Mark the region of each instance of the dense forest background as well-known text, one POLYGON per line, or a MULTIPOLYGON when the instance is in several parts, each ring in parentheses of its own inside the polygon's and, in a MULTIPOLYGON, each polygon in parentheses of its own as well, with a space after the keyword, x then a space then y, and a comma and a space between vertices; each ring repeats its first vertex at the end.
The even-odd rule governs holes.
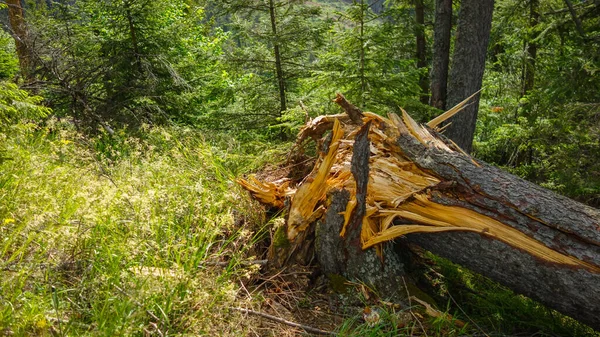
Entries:
MULTIPOLYGON (((239 130, 289 140, 303 122, 306 112, 311 116, 336 112, 330 100, 338 90, 363 109, 383 113, 404 108, 423 122, 440 112, 429 104, 429 84, 433 58, 435 1, 262 1, 250 0, 153 2, 144 0, 108 1, 72 1, 24 1, 22 23, 8 22, 8 9, 4 9, 0 74, 5 81, 16 80, 21 89, 43 97, 43 105, 51 107, 53 116, 69 117, 80 127, 113 129, 125 126, 132 131, 144 124, 175 122, 215 130, 239 130), (14 38, 21 39, 21 68, 19 72, 14 38)), ((495 3, 473 151, 478 158, 503 166, 521 176, 592 205, 598 205, 600 185, 599 130, 600 11, 598 1, 501 1, 495 3)), ((446 16, 451 18, 451 33, 456 31, 459 2, 455 1, 446 16)))
MULTIPOLYGON (((267 217, 234 186, 234 177, 280 159, 284 161, 296 134, 308 118, 341 112, 332 101, 337 91, 363 110, 383 114, 405 110, 419 122, 426 122, 482 88, 463 114, 471 119, 448 125, 448 134, 468 135, 464 148, 474 156, 559 193, 600 208, 600 0, 484 0, 488 10, 462 17, 461 9, 478 7, 479 0, 50 0, 0 0, 0 264, 0 335, 159 334, 170 331, 212 335, 227 331, 236 336, 247 325, 213 325, 214 320, 228 322, 223 308, 239 304, 240 281, 257 273, 239 261, 256 257, 255 244, 268 237, 267 217), (197 267, 212 258, 231 262, 223 273, 197 267)), ((491 313, 487 327, 509 334, 540 315, 538 310, 528 320, 491 313)), ((485 315, 492 299, 471 302, 474 311, 485 315)), ((514 304, 510 307, 534 307, 552 319, 554 314, 533 304, 514 304)), ((537 333, 535 322, 523 329, 537 333)))

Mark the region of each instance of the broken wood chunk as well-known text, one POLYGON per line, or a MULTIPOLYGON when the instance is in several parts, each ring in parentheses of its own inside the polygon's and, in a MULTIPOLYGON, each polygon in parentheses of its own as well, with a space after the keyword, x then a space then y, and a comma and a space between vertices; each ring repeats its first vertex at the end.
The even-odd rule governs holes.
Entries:
POLYGON ((327 151, 319 153, 313 171, 294 187, 288 180, 278 184, 258 181, 252 177, 238 180, 256 199, 273 207, 284 208, 284 198, 290 198, 284 232, 291 245, 286 261, 292 261, 298 246, 306 247, 302 240, 316 237, 319 252, 330 254, 318 258, 326 272, 342 273, 344 277, 357 279, 390 287, 397 286, 390 277, 373 274, 402 273, 402 260, 389 248, 394 240, 403 237, 431 251, 483 274, 515 290, 596 328, 600 326, 600 284, 600 211, 556 194, 492 166, 475 160, 442 135, 438 127, 445 119, 457 113, 467 100, 424 126, 416 122, 402 109, 402 116, 389 114, 387 118, 370 112, 362 112, 339 94, 335 101, 346 111, 347 115, 322 116, 309 121, 299 134, 297 144, 308 137, 318 139, 331 130, 331 138, 327 151), (375 261, 372 256, 379 256, 379 266, 375 261), (356 263, 369 264, 361 267, 352 265, 356 263), (337 237, 319 237, 333 234, 337 237))

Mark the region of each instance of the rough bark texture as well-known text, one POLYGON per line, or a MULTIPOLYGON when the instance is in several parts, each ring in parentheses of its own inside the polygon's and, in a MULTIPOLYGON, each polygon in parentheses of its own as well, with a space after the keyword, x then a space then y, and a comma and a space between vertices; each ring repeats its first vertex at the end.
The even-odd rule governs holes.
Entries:
POLYGON ((431 94, 429 104, 439 109, 446 109, 447 86, 449 63, 452 17, 452 0, 436 0, 435 22, 434 29, 433 55, 430 79, 430 84, 431 94))
POLYGON ((30 58, 30 54, 26 46, 27 32, 23 11, 20 0, 7 0, 9 21, 15 42, 17 55, 19 60, 20 68, 21 72, 27 77, 29 76, 30 58))
MULTIPOLYGON (((346 115, 321 116, 309 122, 298 137, 300 141, 321 136, 331 128, 327 149, 321 151, 312 172, 294 188, 288 179, 280 184, 266 183, 262 184, 254 179, 239 181, 258 199, 271 205, 283 198, 291 196, 283 239, 285 250, 270 255, 277 259, 307 263, 313 249, 324 272, 362 281, 376 287, 386 297, 401 299, 404 290, 398 277, 404 275, 404 260, 390 243, 401 236, 433 252, 474 270, 540 302, 600 330, 600 241, 600 211, 556 194, 492 166, 474 160, 433 129, 418 124, 405 113, 400 117, 391 113, 387 119, 369 112, 354 112, 364 120, 361 125, 346 115)), ((437 118, 428 124, 434 128, 441 120, 437 118)))
MULTIPOLYGON (((461 0, 454 53, 450 75, 447 106, 452 107, 481 89, 483 75, 485 67, 485 62, 490 33, 494 0, 461 0)), ((469 154, 472 149, 472 142, 477 118, 479 102, 479 96, 477 96, 470 105, 466 107, 462 113, 452 118, 446 132, 447 136, 469 154)))
POLYGON ((393 253, 391 244, 385 244, 383 249, 386 259, 382 261, 377 255, 374 249, 363 251, 360 240, 362 221, 366 211, 367 188, 369 177, 369 170, 370 144, 367 137, 370 124, 366 124, 356 136, 352 161, 352 171, 357 187, 356 197, 357 201, 357 206, 352 213, 345 237, 340 236, 344 222, 343 215, 350 197, 348 192, 344 190, 335 190, 329 197, 331 203, 323 220, 317 224, 315 250, 322 272, 327 275, 338 274, 348 279, 358 279, 375 288, 388 299, 398 301, 404 298, 405 291, 403 290, 401 277, 404 273, 404 267, 398 256, 393 253))
MULTIPOLYGON (((452 191, 437 194, 433 200, 443 204, 454 205, 471 209, 499 220, 538 240, 551 248, 600 267, 600 211, 556 194, 484 163, 477 166, 465 156, 428 149, 410 139, 398 138, 398 144, 418 166, 434 172, 444 180, 457 183, 452 191), (454 193, 458 198, 449 197, 454 193)), ((408 239, 433 252, 491 278, 558 311, 571 316, 600 330, 600 318, 597 314, 600 310, 600 274, 583 269, 576 269, 548 263, 497 240, 491 240, 482 234, 453 232, 434 234, 409 234, 408 239)))

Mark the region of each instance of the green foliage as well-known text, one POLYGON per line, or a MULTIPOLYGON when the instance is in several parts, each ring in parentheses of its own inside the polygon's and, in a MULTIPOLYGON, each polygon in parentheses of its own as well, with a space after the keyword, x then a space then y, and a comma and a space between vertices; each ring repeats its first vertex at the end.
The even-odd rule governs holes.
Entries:
POLYGON ((420 73, 417 69, 414 57, 416 49, 413 36, 414 25, 410 6, 394 2, 381 14, 372 13, 368 1, 355 1, 344 11, 339 13, 335 29, 330 32, 330 42, 318 56, 319 70, 314 73, 318 83, 322 85, 328 96, 333 96, 336 91, 344 93, 347 98, 358 106, 367 110, 380 111, 399 111, 399 107, 404 107, 420 116, 423 109, 417 98, 420 93, 419 80, 420 73))
POLYGON ((53 3, 48 7, 40 6, 32 7, 29 19, 31 33, 38 42, 33 47, 37 55, 37 73, 48 82, 46 95, 58 112, 75 116, 91 124, 118 122, 139 125, 144 122, 158 122, 174 119, 189 121, 202 112, 203 105, 216 99, 215 95, 225 84, 222 80, 218 60, 225 35, 218 31, 209 34, 203 22, 203 9, 186 1, 157 2, 141 0, 105 1, 78 0, 66 3, 53 3))
POLYGON ((36 120, 46 116, 52 111, 50 109, 41 105, 43 98, 39 96, 30 96, 27 91, 19 89, 16 84, 10 82, 0 81, 0 132, 10 125, 24 119, 36 120))
POLYGON ((518 295, 510 290, 487 278, 460 267, 447 260, 428 254, 435 262, 435 270, 445 277, 434 281, 442 291, 441 297, 447 298, 450 308, 457 311, 457 316, 465 321, 476 322, 471 327, 492 336, 521 335, 526 335, 588 337, 596 337, 600 335, 592 329, 570 318, 552 310, 524 296, 518 295))
POLYGON ((0 81, 0 164, 4 161, 11 158, 9 150, 5 148, 7 133, 16 132, 23 125, 14 125, 21 121, 28 120, 34 122, 48 115, 51 111, 50 109, 41 105, 43 98, 38 96, 30 96, 26 91, 19 89, 17 85, 10 82, 0 81))
POLYGON ((211 117, 230 125, 242 125, 246 127, 262 127, 275 124, 282 113, 276 62, 275 45, 278 49, 285 94, 285 100, 288 107, 295 104, 307 94, 303 81, 308 79, 314 66, 315 54, 323 46, 325 33, 329 26, 329 21, 321 15, 321 6, 305 1, 275 1, 273 11, 275 23, 275 31, 271 21, 269 2, 252 0, 236 0, 234 1, 217 1, 213 4, 222 15, 226 14, 227 19, 223 26, 232 34, 225 48, 225 58, 228 70, 232 78, 232 89, 235 94, 231 96, 230 106, 211 117))
MULTIPOLYGON (((568 196, 596 206, 600 204, 600 78, 596 73, 600 68, 600 43, 591 37, 600 35, 600 18, 591 18, 583 21, 585 30, 590 34, 589 40, 583 41, 572 25, 572 19, 567 11, 549 15, 542 15, 539 24, 529 28, 529 17, 523 14, 525 3, 512 1, 501 1, 495 15, 492 46, 492 60, 485 79, 484 99, 487 106, 481 110, 476 139, 476 155, 485 160, 508 168, 511 172, 568 196), (535 61, 535 87, 525 96, 521 95, 523 65, 526 61, 522 41, 532 37, 539 47, 535 61)), ((540 12, 549 12, 564 2, 541 3, 540 12)), ((588 6, 587 11, 600 9, 588 6)))
POLYGON ((11 79, 18 73, 19 69, 18 60, 16 56, 15 51, 14 41, 10 35, 4 31, 0 29, 0 80, 4 80, 11 79))
POLYGON ((398 312, 383 310, 379 311, 380 319, 378 323, 374 324, 365 323, 362 319, 362 317, 356 316, 346 320, 339 329, 338 334, 340 336, 355 336, 382 337, 405 336, 411 336, 414 331, 418 329, 416 322, 411 322, 407 325, 401 318, 404 314, 409 314, 403 311, 398 312))

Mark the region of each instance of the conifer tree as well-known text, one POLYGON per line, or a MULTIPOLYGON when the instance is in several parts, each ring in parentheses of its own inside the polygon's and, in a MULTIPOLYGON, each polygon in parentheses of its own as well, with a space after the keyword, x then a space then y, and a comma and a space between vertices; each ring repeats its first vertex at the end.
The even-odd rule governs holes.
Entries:
POLYGON ((30 18, 30 31, 36 71, 47 92, 46 96, 57 111, 77 116, 84 123, 105 125, 111 121, 133 124, 162 121, 172 118, 186 119, 193 118, 194 112, 186 100, 197 100, 202 90, 202 79, 206 76, 213 76, 217 84, 221 72, 205 71, 213 61, 212 52, 218 53, 221 36, 217 34, 211 39, 207 38, 202 23, 203 9, 184 0, 161 2, 145 0, 76 0, 76 1, 33 4, 29 10, 30 18))
POLYGON ((413 108, 420 105, 418 101, 421 90, 419 86, 420 72, 415 61, 416 55, 414 8, 412 3, 401 1, 392 1, 377 14, 371 9, 378 1, 356 0, 344 11, 338 14, 339 19, 331 42, 326 50, 320 54, 320 71, 316 74, 321 84, 330 88, 330 96, 336 91, 342 91, 349 100, 366 109, 381 110, 396 110, 400 106, 413 108))
POLYGON ((229 15, 230 21, 226 30, 233 32, 232 43, 228 51, 228 58, 237 73, 247 78, 250 85, 245 87, 244 110, 268 112, 271 116, 278 117, 289 107, 290 94, 298 91, 298 80, 308 76, 315 50, 319 49, 323 42, 323 35, 327 27, 324 21, 320 19, 320 7, 309 4, 302 0, 228 0, 215 2, 214 6, 219 7, 221 13, 229 15))

